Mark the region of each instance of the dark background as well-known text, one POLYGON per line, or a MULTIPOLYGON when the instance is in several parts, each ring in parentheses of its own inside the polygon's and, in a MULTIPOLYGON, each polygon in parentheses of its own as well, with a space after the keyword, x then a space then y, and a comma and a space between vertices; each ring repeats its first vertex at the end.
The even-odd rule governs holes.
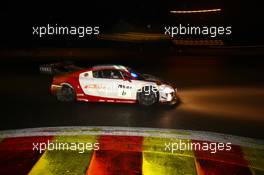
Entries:
POLYGON ((212 0, 158 1, 143 1, 139 0, 127 1, 104 1, 68 2, 64 1, 60 2, 37 1, 33 2, 10 2, 1 5, 0 16, 1 21, 0 34, 0 77, 1 81, 0 92, 0 130, 23 128, 58 126, 110 126, 147 127, 181 129, 209 131, 245 136, 263 139, 264 113, 264 96, 263 89, 264 85, 263 38, 263 13, 261 1, 212 0), (39 65, 66 60, 74 61, 78 65, 88 67, 98 64, 122 64, 133 68, 143 73, 153 74, 177 85, 182 103, 174 108, 168 108, 161 106, 156 106, 152 108, 145 108, 135 105, 84 103, 60 103, 51 95, 49 90, 52 76, 39 74, 39 65), (46 36, 42 38, 32 35, 32 27, 50 24, 85 26, 99 25, 101 34, 111 35, 117 33, 135 32, 148 34, 153 33, 163 34, 165 25, 176 26, 181 23, 193 25, 232 26, 232 36, 218 38, 224 41, 224 45, 212 47, 206 46, 180 46, 173 44, 170 40, 147 42, 142 41, 132 42, 100 40, 92 37, 80 38, 76 36, 46 36), (223 12, 217 13, 195 14, 182 15, 171 14, 169 10, 187 10, 206 9, 221 8, 223 12))
POLYGON ((88 37, 84 38, 77 38, 77 36, 70 37, 52 36, 41 38, 32 35, 32 27, 50 24, 66 25, 67 26, 73 25, 80 26, 99 25, 101 34, 110 33, 135 32, 154 33, 164 33, 164 26, 167 25, 189 24, 193 25, 232 26, 232 37, 220 37, 230 45, 256 45, 263 44, 263 18, 262 3, 256 0, 250 1, 244 1, 216 0, 212 1, 206 0, 184 0, 177 1, 173 0, 159 1, 144 1, 140 0, 126 1, 103 1, 91 1, 81 2, 75 1, 69 2, 61 1, 25 2, 27 1, 17 2, 10 2, 1 5, 0 17, 1 21, 1 28, 0 35, 2 48, 20 48, 53 47, 90 47, 107 46, 111 47, 112 43, 97 41, 88 37), (222 12, 198 14, 171 14, 169 10, 185 10, 208 9, 213 9, 216 8, 221 8, 222 12))

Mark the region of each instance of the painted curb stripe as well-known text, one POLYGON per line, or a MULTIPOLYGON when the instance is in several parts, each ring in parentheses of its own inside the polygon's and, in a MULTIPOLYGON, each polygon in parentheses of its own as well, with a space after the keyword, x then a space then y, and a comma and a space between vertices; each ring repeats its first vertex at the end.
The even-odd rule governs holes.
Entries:
POLYGON ((99 150, 94 152, 91 162, 86 174, 89 175, 109 175, 122 174, 129 175, 142 174, 142 147, 143 137, 119 136, 101 136, 99 139, 100 146, 99 150))
POLYGON ((33 151, 33 142, 45 142, 49 139, 53 138, 48 136, 46 137, 33 137, 11 138, 7 138, 3 140, 2 141, 0 145, 0 174, 7 175, 23 175, 28 173, 33 166, 38 160, 41 156, 42 155, 35 151, 33 151))
POLYGON ((165 144, 174 144, 174 148, 176 148, 175 145, 181 143, 179 142, 186 143, 190 142, 190 140, 170 139, 150 137, 146 137, 144 138, 143 151, 143 174, 146 175, 172 175, 177 174, 181 175, 190 174, 196 174, 195 164, 194 159, 194 155, 192 151, 186 151, 174 150, 172 153, 172 150, 168 150, 165 144))
MULTIPOLYGON (((93 151, 86 151, 83 153, 79 153, 79 151, 65 150, 46 150, 42 157, 40 159, 35 165, 30 172, 29 175, 51 175, 72 174, 80 175, 85 174, 86 170, 86 169, 89 165, 91 156, 93 151)), ((58 136, 53 139, 53 143, 95 143, 97 138, 96 136, 58 136)))
MULTIPOLYGON (((219 151, 219 150, 215 153, 211 153, 211 151, 207 150, 208 151, 202 150, 194 150, 195 155, 196 159, 196 165, 197 171, 199 175, 210 174, 218 175, 229 174, 233 174, 250 175, 252 174, 250 169, 248 166, 248 161, 244 159, 244 155, 240 146, 232 145, 231 144, 232 148, 230 151, 222 150, 224 151, 219 151)), ((192 143, 201 143, 199 144, 206 143, 203 141, 202 141, 192 140, 192 143)), ((210 144, 211 142, 205 142, 210 144)))
POLYGON ((252 172, 252 174, 261 174, 260 172, 261 170, 263 175, 264 173, 264 150, 262 149, 254 149, 247 147, 243 147, 244 157, 249 163, 249 166, 252 172))
POLYGON ((27 174, 32 167, 31 174, 79 174, 98 174, 102 175, 107 174, 185 174, 258 174, 264 174, 264 155, 263 142, 252 139, 215 134, 208 135, 208 133, 195 132, 169 131, 165 130, 161 132, 149 129, 143 130, 138 129, 124 130, 124 128, 105 130, 98 128, 84 128, 80 130, 70 127, 63 133, 60 128, 42 129, 25 130, 20 132, 5 132, 0 135, 0 174, 27 174), (79 142, 83 143, 100 142, 100 150, 95 152, 91 151, 81 154, 76 151, 46 151, 42 156, 36 151, 32 151, 33 146, 32 142, 46 142, 54 137, 42 137, 47 134, 58 135, 53 140, 55 142, 79 142), (229 142, 241 144, 240 146, 232 145, 232 151, 219 151, 215 155, 207 151, 174 151, 174 153, 165 150, 165 143, 179 143, 179 141, 187 143, 194 143, 215 142, 215 140, 225 143, 229 142), (7 134, 13 138, 8 138, 1 141, 7 134), (24 137, 28 135, 35 137, 24 137), (33 168, 33 166, 36 160, 37 162, 33 168), (25 136, 20 138, 19 136, 25 136))
POLYGON ((66 135, 70 136, 81 135, 94 135, 101 136, 99 135, 128 136, 155 137, 184 139, 199 140, 215 142, 224 142, 222 143, 231 142, 235 145, 239 145, 243 147, 247 147, 263 149, 264 140, 243 137, 239 136, 202 131, 184 130, 176 129, 148 128, 132 127, 126 128, 128 127, 108 127, 104 126, 82 127, 52 127, 36 128, 22 129, 14 130, 0 131, 0 137, 14 137, 37 136, 47 136, 47 135, 51 136, 66 135))
MULTIPOLYGON (((240 166, 246 166, 246 168, 249 164, 248 161, 244 159, 244 154, 240 146, 235 145, 231 145, 231 150, 229 151, 225 150, 219 151, 221 150, 217 150, 216 153, 211 153, 211 151, 207 150, 194 150, 195 154, 195 157, 200 159, 216 161, 225 162, 230 164, 234 164, 240 166)), ((213 142, 200 141, 196 140, 192 140, 192 143, 198 143, 202 145, 202 144, 207 143, 207 145, 208 145, 213 142)), ((213 146, 211 150, 215 150, 213 148, 213 146)))
POLYGON ((196 162, 196 164, 198 175, 205 175, 209 174, 216 175, 237 175, 235 174, 244 175, 252 175, 252 174, 249 168, 225 163, 212 161, 210 160, 197 159, 196 162))

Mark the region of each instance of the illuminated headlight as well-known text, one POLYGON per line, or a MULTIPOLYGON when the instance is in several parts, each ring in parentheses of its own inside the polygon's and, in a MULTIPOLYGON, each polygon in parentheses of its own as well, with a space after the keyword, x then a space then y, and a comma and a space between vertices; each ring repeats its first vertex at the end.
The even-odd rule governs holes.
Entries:
POLYGON ((160 91, 161 91, 166 94, 173 93, 175 92, 173 88, 169 86, 163 85, 161 86, 160 87, 160 91))
POLYGON ((161 85, 160 87, 160 91, 162 95, 163 93, 163 98, 165 101, 169 101, 168 102, 173 100, 175 96, 176 91, 171 86, 165 85, 161 85))
POLYGON ((167 94, 167 101, 171 101, 173 98, 172 94, 167 94))

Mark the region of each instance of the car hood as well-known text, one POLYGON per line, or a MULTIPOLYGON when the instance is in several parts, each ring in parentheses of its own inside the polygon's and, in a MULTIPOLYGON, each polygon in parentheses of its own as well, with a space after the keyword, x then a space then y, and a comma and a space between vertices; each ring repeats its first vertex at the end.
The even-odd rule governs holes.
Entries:
POLYGON ((169 82, 166 81, 158 77, 148 74, 143 74, 143 76, 145 79, 145 81, 154 82, 158 85, 164 84, 174 87, 172 88, 176 88, 176 87, 173 83, 169 82))

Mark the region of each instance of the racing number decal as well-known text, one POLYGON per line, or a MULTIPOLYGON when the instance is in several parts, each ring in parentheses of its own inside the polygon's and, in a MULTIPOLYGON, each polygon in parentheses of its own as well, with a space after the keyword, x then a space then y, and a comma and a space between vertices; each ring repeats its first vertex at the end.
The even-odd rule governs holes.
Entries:
POLYGON ((118 91, 118 95, 119 97, 123 97, 130 98, 131 96, 131 91, 129 88, 128 90, 122 89, 123 90, 119 89, 118 91))
POLYGON ((126 94, 126 93, 123 89, 122 96, 125 96, 126 94))
POLYGON ((123 97, 127 98, 131 97, 131 91, 132 87, 131 86, 119 85, 118 86, 118 95, 119 97, 123 97))

